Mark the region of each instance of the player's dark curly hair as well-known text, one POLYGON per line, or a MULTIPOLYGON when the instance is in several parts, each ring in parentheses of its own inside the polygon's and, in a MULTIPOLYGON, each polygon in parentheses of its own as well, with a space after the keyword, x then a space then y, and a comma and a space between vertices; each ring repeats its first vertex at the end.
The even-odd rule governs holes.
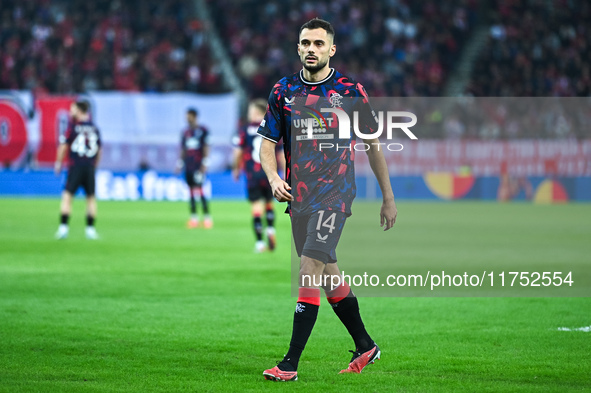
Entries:
POLYGON ((87 102, 89 101, 79 101, 75 102, 76 107, 83 113, 88 113, 88 112, 90 108, 90 104, 87 102))
POLYGON ((327 34, 331 36, 334 42, 335 31, 332 25, 327 21, 319 18, 315 18, 310 20, 302 25, 299 31, 299 35, 301 35, 302 30, 305 29, 316 29, 320 28, 326 30, 327 34))

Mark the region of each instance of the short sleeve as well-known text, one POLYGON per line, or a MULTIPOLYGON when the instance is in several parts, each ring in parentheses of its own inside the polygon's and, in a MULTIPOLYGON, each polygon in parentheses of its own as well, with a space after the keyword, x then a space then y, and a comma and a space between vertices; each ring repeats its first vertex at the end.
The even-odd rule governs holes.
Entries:
POLYGON ((281 126, 282 122, 281 113, 281 106, 280 93, 281 85, 277 83, 270 94, 268 102, 266 114, 258 129, 258 134, 264 138, 276 143, 281 139, 281 126))
POLYGON ((68 123, 68 126, 64 134, 60 135, 59 138, 59 143, 62 144, 66 144, 71 145, 73 142, 75 138, 74 128, 75 124, 71 119, 68 123))
POLYGON ((202 130, 203 134, 202 135, 202 143, 205 147, 205 145, 209 145, 210 141, 210 137, 209 132, 207 128, 203 127, 202 130))

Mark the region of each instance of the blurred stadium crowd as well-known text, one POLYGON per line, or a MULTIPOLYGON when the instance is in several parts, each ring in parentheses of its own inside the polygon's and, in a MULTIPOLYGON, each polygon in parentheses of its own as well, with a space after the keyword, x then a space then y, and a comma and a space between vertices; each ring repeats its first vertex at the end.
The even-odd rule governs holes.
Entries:
POLYGON ((488 44, 475 66, 467 92, 477 96, 589 96, 591 92, 591 8, 591 1, 580 0, 523 1, 497 0, 493 10, 493 19, 488 44))
POLYGON ((192 2, 184 0, 159 1, 155 0, 95 0, 91 1, 43 0, 0 0, 0 89, 30 89, 37 92, 66 93, 94 90, 151 91, 168 91, 181 90, 207 92, 219 92, 221 87, 220 76, 210 54, 210 48, 205 43, 206 36, 202 23, 190 17, 192 2))
POLYGON ((320 16, 332 22, 336 32, 337 54, 331 63, 342 72, 359 80, 373 96, 441 96, 444 83, 475 20, 476 15, 474 1, 453 0, 444 2, 429 2, 367 0, 363 1, 339 0, 263 2, 251 1, 218 0, 210 3, 215 5, 216 19, 239 73, 246 82, 248 90, 256 96, 267 96, 270 87, 284 75, 288 75, 301 68, 296 52, 297 35, 302 22, 320 16))
MULTIPOLYGON (((195 0, 98 0, 94 1, 40 0, 0 0, 0 89, 29 89, 37 93, 74 93, 95 90, 145 91, 149 92, 186 91, 216 93, 226 90, 220 64, 211 53, 210 27, 218 32, 235 71, 250 97, 266 97, 272 85, 283 76, 294 72, 301 67, 296 54, 297 31, 303 22, 317 16, 330 20, 336 28, 337 54, 331 64, 362 82, 372 96, 440 97, 464 47, 479 23, 490 25, 488 37, 475 63, 465 94, 476 96, 589 96, 591 92, 590 64, 591 6, 587 0, 493 0, 483 3, 476 0, 423 1, 399 0, 321 0, 313 1, 205 0, 212 18, 204 23, 195 16, 195 0)), ((460 132, 452 123, 435 136, 470 136, 471 132, 460 132)), ((507 131, 487 134, 485 139, 523 137, 507 131)))

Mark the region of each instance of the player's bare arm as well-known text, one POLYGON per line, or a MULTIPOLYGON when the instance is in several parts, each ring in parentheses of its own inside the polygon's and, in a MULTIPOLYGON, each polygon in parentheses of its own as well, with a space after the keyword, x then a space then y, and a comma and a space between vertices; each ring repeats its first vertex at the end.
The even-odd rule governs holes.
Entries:
POLYGON ((65 143, 61 143, 58 147, 56 161, 54 167, 54 171, 56 175, 59 175, 61 171, 62 167, 62 163, 68 149, 68 145, 65 143))
POLYGON ((202 161, 201 172, 205 174, 207 170, 209 163, 209 154, 210 150, 209 145, 205 145, 203 148, 203 157, 202 161))
MULTIPOLYGON (((397 210, 389 177, 387 164, 381 149, 374 148, 370 148, 367 152, 368 157, 371 168, 378 181, 383 197, 383 201, 380 212, 380 226, 384 226, 384 231, 388 230, 393 227, 396 220, 397 210)), ((366 142, 371 146, 378 146, 379 140, 367 140, 366 142)))
POLYGON ((99 147, 96 155, 95 164, 94 163, 95 168, 97 168, 99 164, 102 157, 102 147, 99 147))
POLYGON ((284 174, 286 169, 286 160, 284 154, 281 152, 277 152, 276 157, 278 168, 278 173, 280 174, 284 174))
POLYGON ((267 139, 263 139, 261 143, 260 154, 261 164, 265 173, 266 174, 273 191, 273 196, 280 202, 292 201, 293 197, 290 193, 291 188, 279 175, 277 170, 276 147, 275 143, 267 139))
POLYGON ((234 150, 233 157, 232 174, 235 181, 237 181, 238 180, 240 175, 243 152, 241 148, 235 148, 234 150))
POLYGON ((177 161, 177 163, 175 169, 175 173, 180 173, 184 165, 185 157, 185 151, 184 147, 182 147, 180 153, 179 158, 177 161))

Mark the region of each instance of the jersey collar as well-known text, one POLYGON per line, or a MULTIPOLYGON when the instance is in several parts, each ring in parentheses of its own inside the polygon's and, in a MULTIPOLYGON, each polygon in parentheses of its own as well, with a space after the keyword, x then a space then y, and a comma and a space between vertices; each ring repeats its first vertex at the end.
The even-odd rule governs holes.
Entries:
POLYGON ((331 68, 331 71, 328 76, 324 79, 320 81, 316 82, 311 82, 306 80, 303 76, 303 68, 299 73, 299 77, 302 82, 303 83, 307 85, 319 85, 324 83, 333 77, 335 70, 334 68, 331 68))

